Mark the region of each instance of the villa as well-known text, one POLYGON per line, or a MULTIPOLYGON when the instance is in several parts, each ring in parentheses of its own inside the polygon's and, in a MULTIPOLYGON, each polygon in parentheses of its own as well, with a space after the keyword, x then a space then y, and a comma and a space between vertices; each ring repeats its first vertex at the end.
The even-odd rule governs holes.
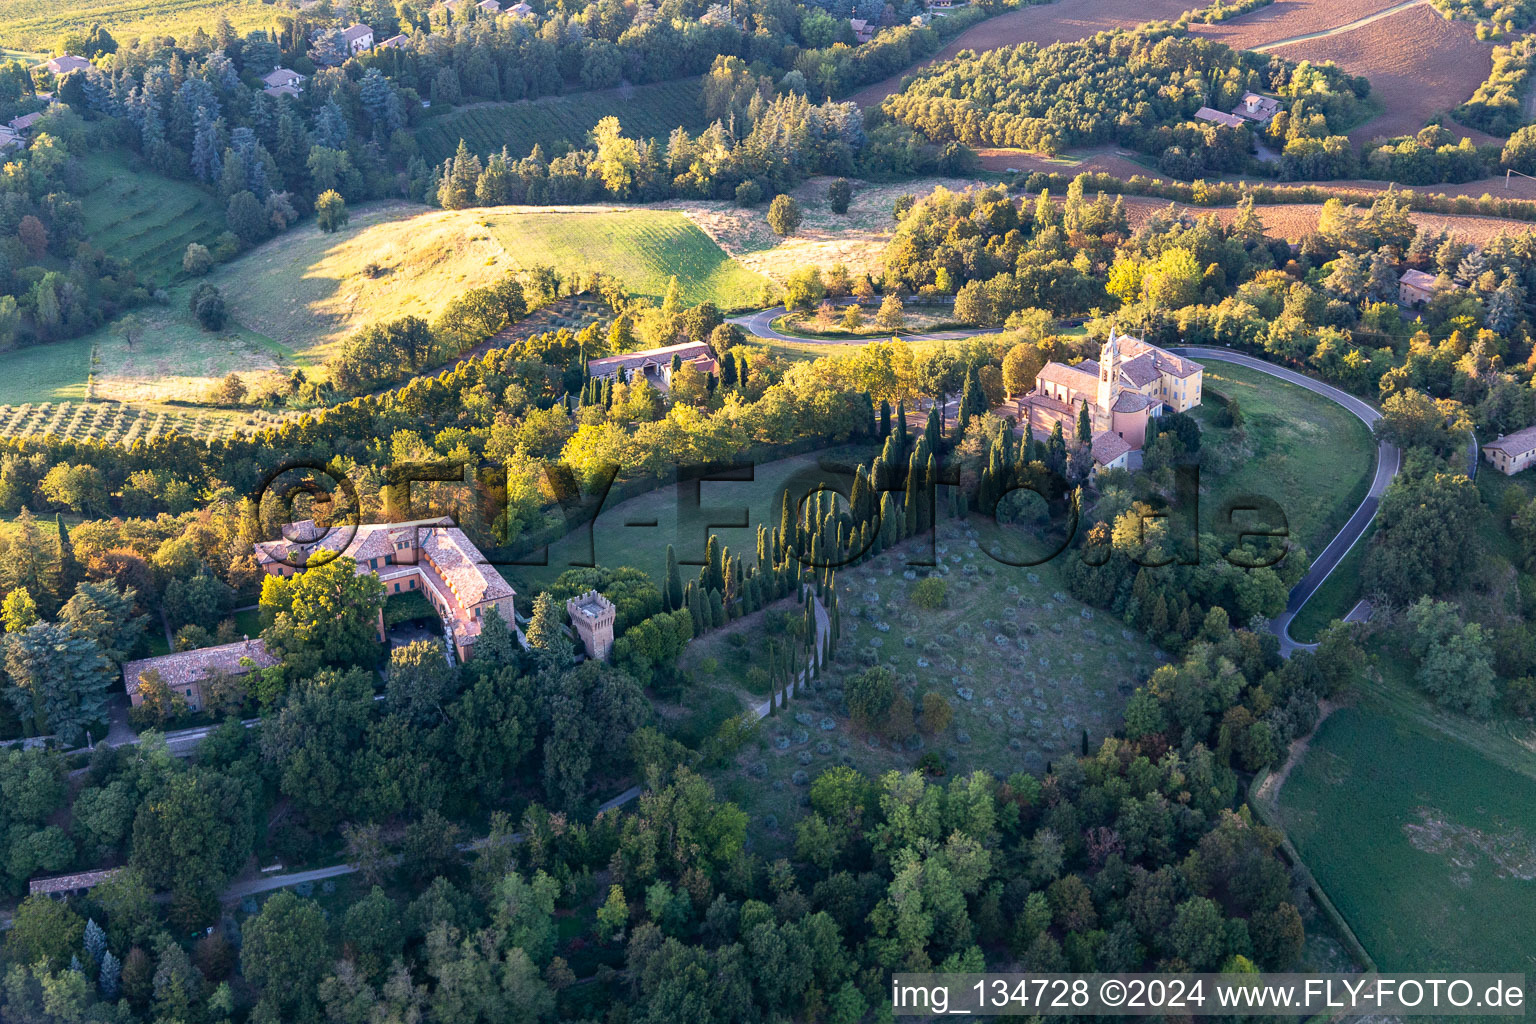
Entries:
POLYGON ((1183 412, 1200 405, 1203 366, 1132 336, 1116 334, 1112 328, 1107 342, 1102 346, 1099 361, 1085 360, 1074 365, 1051 361, 1038 372, 1034 390, 1019 401, 1022 425, 1037 435, 1048 435, 1058 422, 1067 436, 1074 436, 1082 410, 1088 409, 1095 463, 1100 469, 1128 466, 1131 454, 1145 445, 1148 421, 1166 411, 1183 412))
POLYGON ((238 676, 277 664, 277 659, 268 652, 262 640, 247 638, 238 642, 186 651, 124 663, 122 671, 126 691, 131 705, 136 707, 142 704, 141 682, 145 675, 154 672, 173 694, 183 697, 189 711, 200 711, 207 705, 207 697, 203 684, 214 675, 238 676))
POLYGON ((681 363, 691 363, 703 374, 718 372, 717 364, 707 343, 691 342, 626 353, 592 360, 588 364, 589 375, 593 378, 616 379, 622 369, 628 380, 641 373, 650 383, 670 387, 673 371, 672 364, 675 357, 681 363))
MULTIPOLYGON (((459 660, 468 660, 488 614, 499 614, 515 634, 519 634, 514 611, 515 592, 450 517, 404 522, 323 528, 306 519, 285 527, 282 539, 255 544, 257 562, 266 573, 290 578, 317 554, 354 559, 357 574, 372 573, 381 581, 387 595, 422 592, 450 632, 459 660)), ((385 637, 381 611, 379 625, 380 641, 385 637)))

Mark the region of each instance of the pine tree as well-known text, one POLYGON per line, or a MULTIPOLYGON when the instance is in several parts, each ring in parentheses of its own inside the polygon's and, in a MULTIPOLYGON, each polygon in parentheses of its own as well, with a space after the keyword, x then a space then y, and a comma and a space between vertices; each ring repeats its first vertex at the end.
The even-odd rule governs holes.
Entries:
POLYGON ((98 987, 103 999, 110 1003, 117 999, 119 992, 119 984, 121 976, 121 962, 108 950, 103 956, 98 977, 98 987))
POLYGON ((88 920, 84 931, 83 942, 84 949, 95 965, 101 965, 104 957, 108 950, 106 933, 92 918, 88 920))
POLYGON ((534 603, 529 626, 525 633, 528 643, 536 652, 553 663, 561 664, 569 660, 570 646, 563 627, 561 610, 549 592, 539 594, 534 603))

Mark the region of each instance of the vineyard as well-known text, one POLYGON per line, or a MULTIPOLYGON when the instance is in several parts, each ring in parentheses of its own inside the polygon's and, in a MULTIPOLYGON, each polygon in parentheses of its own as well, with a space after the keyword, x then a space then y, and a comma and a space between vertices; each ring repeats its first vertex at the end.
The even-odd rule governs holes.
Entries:
POLYGON ((766 279, 740 265, 680 212, 636 209, 596 211, 542 212, 515 212, 513 207, 479 211, 492 236, 524 267, 543 265, 569 269, 600 269, 618 278, 634 294, 660 300, 665 293, 671 277, 677 276, 685 305, 709 301, 726 310, 744 309, 757 303, 766 279))
POLYGON ((67 402, 0 406, 0 438, 26 438, 52 435, 78 441, 90 440, 126 444, 174 433, 205 440, 225 438, 277 426, 287 418, 285 414, 256 411, 233 413, 207 410, 147 409, 116 402, 67 402))
POLYGON ((515 159, 528 155, 535 143, 543 147, 547 156, 561 142, 584 146, 587 134, 604 116, 618 116, 627 136, 666 138, 679 125, 695 133, 707 126, 700 100, 700 79, 690 78, 669 82, 505 103, 490 103, 467 106, 429 121, 416 133, 423 157, 430 163, 438 163, 454 154, 461 137, 472 151, 483 156, 506 148, 515 159))

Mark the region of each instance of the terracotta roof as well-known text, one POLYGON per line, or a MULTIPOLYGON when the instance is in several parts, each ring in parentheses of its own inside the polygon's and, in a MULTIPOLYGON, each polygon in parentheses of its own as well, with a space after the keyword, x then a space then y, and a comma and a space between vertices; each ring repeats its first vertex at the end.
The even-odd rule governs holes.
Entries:
POLYGON ((90 61, 82 57, 74 55, 64 55, 50 59, 39 66, 57 75, 63 75, 86 69, 92 66, 90 61))
POLYGON ((1483 446, 1485 450, 1489 449, 1501 451, 1512 457, 1524 454, 1536 450, 1536 425, 1510 434, 1501 436, 1494 441, 1488 443, 1483 446))
POLYGON ((278 67, 262 76, 262 82, 269 87, 276 87, 293 84, 303 79, 302 75, 290 69, 278 67))
POLYGON ((1122 413, 1138 412, 1146 409, 1157 403, 1152 399, 1136 391, 1122 391, 1116 398, 1111 411, 1122 413))
POLYGON ((501 11, 501 6, 498 0, 481 0, 476 6, 481 10, 491 14, 499 14, 501 11))
POLYGON ((1102 466, 1110 464, 1132 450, 1132 446, 1117 434, 1112 431, 1105 430, 1094 436, 1092 440, 1092 454, 1096 463, 1102 466))
POLYGON ((1237 116, 1262 122, 1270 120, 1279 110, 1281 105, 1278 99, 1250 92, 1244 94, 1238 105, 1233 112, 1237 116))
POLYGON ((346 43, 350 45, 355 43, 366 37, 372 37, 373 31, 369 26, 362 24, 354 24, 343 31, 342 36, 346 43))
POLYGON ((43 894, 66 893, 93 888, 119 873, 119 868, 85 872, 52 878, 34 879, 29 882, 29 890, 32 895, 43 894))
POLYGON ((293 86, 287 84, 278 86, 269 86, 263 89, 264 94, 271 96, 284 96, 297 97, 301 95, 299 90, 293 86))
POLYGON ((443 579, 449 584, 458 600, 467 607, 486 601, 513 596, 513 590, 495 569, 488 564, 479 550, 460 529, 454 526, 423 531, 422 547, 443 579))
POLYGON ((1189 377, 1203 370, 1203 365, 1182 357, 1130 335, 1118 335, 1116 339, 1118 343, 1117 350, 1134 358, 1143 355, 1150 355, 1157 371, 1181 378, 1189 377))
POLYGON ((270 654, 260 638, 128 662, 122 666, 126 692, 131 696, 139 690, 141 676, 150 671, 156 671, 168 686, 174 688, 204 679, 216 672, 238 675, 277 664, 277 659, 270 654), (250 668, 240 663, 247 659, 253 663, 250 668))
POLYGON ((533 8, 525 2, 520 2, 508 8, 508 12, 520 16, 526 16, 533 13, 533 8))
POLYGON ((589 362, 588 368, 590 376, 601 376, 615 373, 619 368, 634 369, 648 364, 669 365, 674 354, 686 362, 701 357, 712 357, 708 344, 689 342, 595 359, 589 362))
POLYGON ((1099 367, 1097 361, 1085 360, 1074 366, 1052 361, 1046 364, 1037 375, 1037 379, 1059 384, 1075 390, 1085 391, 1097 388, 1099 367))
POLYGON ((1240 127, 1244 125, 1244 119, 1238 116, 1222 112, 1206 106, 1202 106, 1195 113, 1195 118, 1215 123, 1229 127, 1240 127))
POLYGON ((1402 272, 1400 276, 1400 283, 1426 290, 1431 290, 1436 286, 1437 276, 1415 269, 1409 269, 1402 272))
POLYGON ((35 125, 41 118, 41 112, 34 112, 12 119, 8 124, 13 131, 19 132, 23 132, 35 125))
POLYGON ((406 34, 398 34, 383 41, 379 46, 385 48, 401 48, 408 42, 409 38, 406 34))
POLYGON ((1158 381, 1162 375, 1156 365, 1155 357, 1149 352, 1144 352, 1138 355, 1119 363, 1121 377, 1136 389, 1158 381))

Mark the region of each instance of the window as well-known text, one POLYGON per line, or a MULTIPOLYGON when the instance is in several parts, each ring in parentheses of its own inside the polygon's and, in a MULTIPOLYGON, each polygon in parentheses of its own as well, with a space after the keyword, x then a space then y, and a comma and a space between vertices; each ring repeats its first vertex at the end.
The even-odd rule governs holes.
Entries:
POLYGON ((372 557, 369 561, 369 568, 377 570, 377 559, 372 557))

